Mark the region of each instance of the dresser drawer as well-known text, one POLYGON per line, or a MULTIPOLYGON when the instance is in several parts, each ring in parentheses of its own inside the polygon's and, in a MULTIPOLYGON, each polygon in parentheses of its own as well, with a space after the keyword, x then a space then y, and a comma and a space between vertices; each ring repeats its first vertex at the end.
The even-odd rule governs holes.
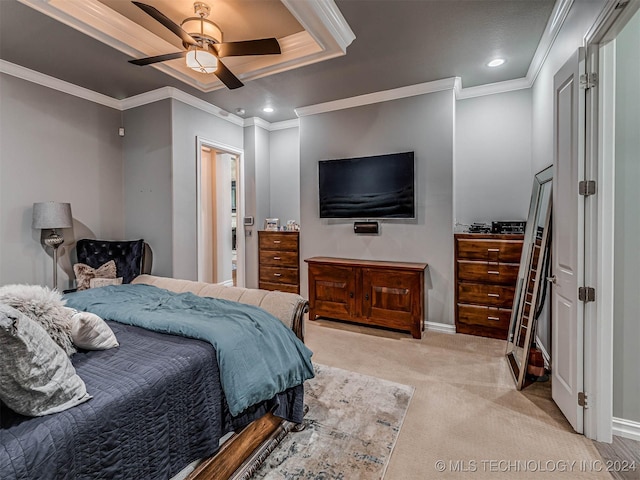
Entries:
POLYGON ((269 232, 261 231, 259 235, 259 249, 262 250, 291 251, 298 252, 298 238, 297 234, 295 235, 279 232, 269 232))
POLYGON ((272 267, 267 266, 260 268, 259 282, 266 282, 282 284, 289 284, 298 285, 299 279, 299 272, 297 268, 272 267))
POLYGON ((457 262, 458 274, 458 280, 496 284, 503 285, 514 285, 517 278, 519 268, 519 264, 511 264, 460 260, 457 262))
POLYGON ((469 283, 463 282, 458 284, 458 302, 466 304, 474 304, 507 308, 512 308, 514 294, 516 288, 503 286, 478 283, 469 283))
POLYGON ((259 259, 260 265, 267 266, 289 267, 298 268, 298 255, 297 251, 288 251, 266 250, 260 250, 259 255, 259 259))
POLYGON ((500 308, 458 304, 458 321, 463 324, 474 325, 507 330, 509 326, 511 315, 511 309, 500 308))
POLYGON ((457 241, 457 255, 459 259, 481 260, 489 262, 519 263, 520 261, 522 246, 523 242, 519 240, 503 240, 481 239, 471 239, 459 238, 457 241))
POLYGON ((260 281, 259 284, 259 288, 264 290, 277 291, 299 294, 299 290, 298 285, 288 284, 281 284, 269 282, 264 282, 260 281))

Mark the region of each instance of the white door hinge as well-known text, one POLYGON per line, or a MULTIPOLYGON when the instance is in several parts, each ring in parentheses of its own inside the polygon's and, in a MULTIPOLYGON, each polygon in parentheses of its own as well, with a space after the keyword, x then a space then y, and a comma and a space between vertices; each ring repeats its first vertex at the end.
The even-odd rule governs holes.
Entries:
POLYGON ((584 89, 588 89, 597 86, 598 82, 598 75, 596 72, 581 74, 579 80, 580 88, 584 89))

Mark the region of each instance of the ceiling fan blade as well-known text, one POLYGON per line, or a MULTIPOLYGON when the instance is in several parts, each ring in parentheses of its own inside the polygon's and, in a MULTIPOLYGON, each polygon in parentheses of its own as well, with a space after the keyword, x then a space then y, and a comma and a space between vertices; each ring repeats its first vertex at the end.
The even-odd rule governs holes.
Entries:
POLYGON ((266 39, 262 39, 224 43, 215 45, 219 57, 255 55, 262 55, 281 54, 281 48, 276 38, 267 38, 266 39))
POLYGON ((133 1, 132 3, 141 9, 160 23, 180 38, 185 43, 189 45, 199 45, 197 41, 178 25, 154 7, 139 2, 133 1))
POLYGON ((129 60, 129 62, 135 65, 142 66, 166 61, 186 57, 187 51, 178 52, 139 59, 129 60))
POLYGON ((214 73, 225 85, 228 89, 236 89, 245 85, 221 62, 223 61, 218 60, 218 65, 217 69, 214 73))

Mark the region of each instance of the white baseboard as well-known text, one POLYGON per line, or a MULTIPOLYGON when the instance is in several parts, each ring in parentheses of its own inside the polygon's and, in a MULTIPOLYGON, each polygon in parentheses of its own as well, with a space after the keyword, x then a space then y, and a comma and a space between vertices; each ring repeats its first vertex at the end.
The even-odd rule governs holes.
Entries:
POLYGON ((425 321, 425 330, 439 332, 441 333, 454 334, 456 333, 455 325, 433 322, 425 321))
POLYGON ((612 422, 612 431, 613 435, 615 435, 638 441, 640 441, 640 422, 637 422, 629 420, 613 417, 612 422))

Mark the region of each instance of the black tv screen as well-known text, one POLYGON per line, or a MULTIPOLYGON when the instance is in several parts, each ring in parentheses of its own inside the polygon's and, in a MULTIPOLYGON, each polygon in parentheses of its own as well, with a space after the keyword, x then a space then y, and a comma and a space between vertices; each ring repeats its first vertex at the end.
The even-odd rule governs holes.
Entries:
POLYGON ((319 200, 320 218, 362 218, 366 219, 389 218, 415 218, 414 151, 366 157, 319 161, 319 200))

